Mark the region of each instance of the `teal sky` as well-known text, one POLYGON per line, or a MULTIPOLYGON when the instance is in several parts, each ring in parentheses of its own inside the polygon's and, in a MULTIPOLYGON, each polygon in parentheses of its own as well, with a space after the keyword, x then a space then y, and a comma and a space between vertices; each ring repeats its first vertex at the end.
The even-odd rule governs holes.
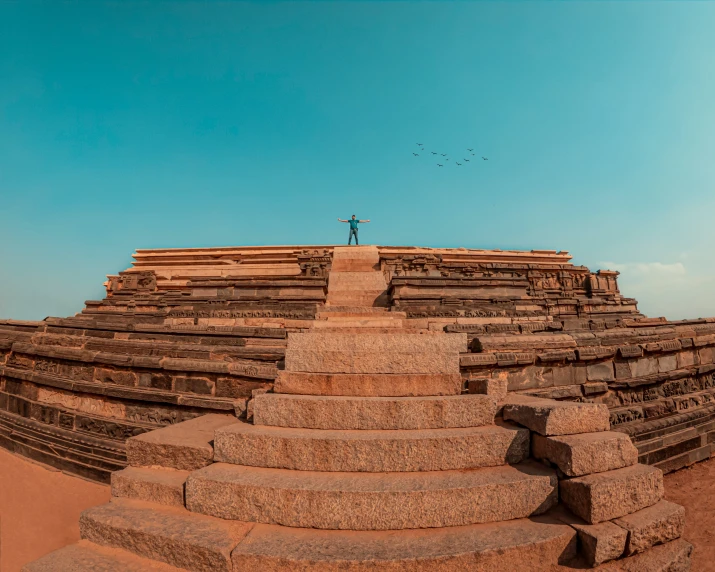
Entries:
POLYGON ((569 250, 577 264, 621 270, 621 291, 640 300, 644 313, 675 318, 714 315, 715 107, 715 3, 709 2, 157 2, 24 2, 0 3, 0 317, 35 319, 78 312, 86 299, 102 298, 104 275, 125 269, 135 248, 343 243, 348 229, 335 220, 352 214, 373 220, 361 230, 361 241, 374 244, 569 250), (451 158, 441 169, 431 154, 413 157, 418 142, 451 158))

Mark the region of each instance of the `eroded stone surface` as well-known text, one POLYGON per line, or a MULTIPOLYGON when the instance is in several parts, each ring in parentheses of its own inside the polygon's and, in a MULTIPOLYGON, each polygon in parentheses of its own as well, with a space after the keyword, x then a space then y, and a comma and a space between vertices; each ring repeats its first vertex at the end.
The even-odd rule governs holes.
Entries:
POLYGON ((544 436, 588 433, 609 430, 610 425, 608 407, 602 404, 558 401, 514 395, 509 395, 505 404, 503 414, 505 420, 512 420, 544 436))
POLYGON ((215 446, 215 461, 240 465, 309 471, 356 472, 393 472, 438 471, 479 468, 518 463, 526 459, 529 453, 529 430, 515 426, 499 425, 471 428, 403 430, 323 430, 262 426, 240 423, 216 431, 215 446))
POLYGON ((226 521, 197 514, 176 507, 161 507, 155 504, 123 499, 114 499, 111 503, 89 509, 80 516, 80 530, 82 538, 103 545, 128 550, 140 556, 198 572, 231 571, 230 553, 251 528, 251 524, 226 521))
POLYGON ((187 506, 190 510, 222 518, 297 527, 348 530, 391 530, 453 526, 507 520, 545 512, 556 502, 557 480, 554 472, 537 464, 525 464, 464 471, 443 471, 419 473, 327 473, 258 468, 216 463, 189 475, 186 488, 187 506))
POLYGON ((628 531, 628 540, 626 551, 628 555, 644 551, 652 546, 680 538, 685 524, 685 508, 669 501, 662 500, 655 505, 638 511, 615 520, 614 523, 628 531))
POLYGON ((560 481, 560 499, 567 508, 590 524, 594 524, 623 516, 650 506, 661 500, 664 492, 662 470, 645 465, 638 464, 624 468, 560 481))
POLYGON ((214 432, 217 428, 239 422, 235 417, 227 415, 210 414, 198 418, 130 438, 127 442, 127 456, 130 466, 158 466, 183 470, 194 470, 205 466, 211 463, 213 459, 213 444, 214 432))
POLYGON ((445 397, 363 397, 303 396, 270 393, 256 396, 253 402, 254 424, 261 425, 322 429, 349 429, 372 430, 474 427, 493 424, 497 408, 496 399, 486 395, 465 395, 445 397))
POLYGON ((544 437, 535 433, 532 438, 532 453, 534 457, 547 460, 556 465, 566 476, 579 476, 621 468, 635 464, 638 458, 638 452, 628 436, 622 433, 607 431, 601 432, 559 436, 544 437))
POLYGON ((503 572, 507 570, 547 571, 554 564, 570 560, 576 553, 576 539, 574 530, 545 516, 497 523, 422 530, 346 532, 282 527, 271 525, 257 525, 232 554, 235 570, 259 570, 267 572, 292 572, 296 570, 312 570, 324 572, 366 572, 376 570, 414 572, 460 572, 477 570, 481 572, 503 572))
POLYGON ((286 394, 341 396, 394 397, 460 395, 463 383, 460 373, 433 374, 326 374, 280 371, 274 385, 275 392, 286 394))
POLYGON ((116 497, 121 497, 147 501, 170 506, 184 506, 184 487, 189 471, 160 468, 131 467, 112 473, 111 481, 112 495, 116 497))
POLYGON ((600 572, 690 572, 691 556, 693 548, 691 544, 683 540, 676 540, 666 544, 654 547, 646 552, 629 557, 607 563, 596 569, 600 572))

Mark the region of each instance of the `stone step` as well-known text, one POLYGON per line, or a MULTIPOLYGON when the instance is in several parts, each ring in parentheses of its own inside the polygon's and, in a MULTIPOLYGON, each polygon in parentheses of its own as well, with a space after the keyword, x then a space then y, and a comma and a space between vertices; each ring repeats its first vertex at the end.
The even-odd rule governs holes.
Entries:
POLYGON ((460 373, 432 374, 383 374, 377 373, 359 374, 291 372, 279 371, 274 384, 274 392, 281 394, 331 396, 382 397, 452 396, 462 394, 463 382, 460 373))
POLYGON ((328 298, 332 294, 344 291, 377 291, 381 293, 387 289, 387 285, 385 277, 383 273, 378 271, 369 271, 365 272, 347 271, 341 272, 331 271, 328 280, 328 298))
MULTIPOLYGON (((685 540, 679 539, 652 548, 645 552, 628 557, 606 563, 594 569, 598 572, 689 572, 691 568, 691 557, 693 550, 693 546, 685 540)), ((554 572, 569 572, 574 569, 557 567, 554 572)))
POLYGON ((226 519, 296 527, 343 530, 392 530, 457 526, 522 518, 546 512, 557 500, 557 480, 555 472, 537 463, 461 471, 442 471, 419 473, 342 473, 312 472, 250 467, 221 463, 216 463, 191 474, 187 480, 186 493, 187 507, 195 512, 226 519))
POLYGON ((560 500, 572 512, 590 524, 594 524, 621 517, 653 505, 662 499, 664 493, 663 474, 661 470, 647 465, 638 464, 628 467, 560 481, 560 500))
POLYGON ((183 570, 173 566, 138 556, 128 551, 98 545, 81 539, 78 543, 64 547, 24 566, 20 572, 180 572, 183 570))
POLYGON ((407 316, 406 312, 395 311, 391 311, 387 308, 377 307, 352 307, 348 306, 344 307, 336 306, 334 307, 324 307, 316 313, 316 320, 336 319, 345 318, 385 318, 405 320, 407 316))
POLYGON ((128 439, 126 444, 128 461, 130 466, 145 467, 155 466, 189 471, 203 467, 211 463, 213 459, 213 448, 212 444, 214 432, 217 428, 238 422, 235 416, 218 414, 209 414, 200 417, 169 426, 128 439))
POLYGON ((393 531, 342 531, 293 528, 271 525, 256 525, 234 551, 232 557, 234 570, 284 572, 304 571, 327 572, 372 572, 376 571, 405 572, 462 572, 466 571, 499 572, 523 570, 548 572, 556 564, 570 560, 576 553, 575 531, 570 527, 545 516, 494 523, 434 529, 393 531))
POLYGON ((87 509, 80 517, 80 531, 82 538, 101 545, 127 550, 139 556, 159 561, 181 568, 198 572, 232 571, 230 558, 231 552, 250 530, 253 525, 240 522, 222 520, 193 513, 183 509, 128 499, 113 499, 111 503, 87 509))
POLYGON ((380 260, 378 248, 374 246, 348 246, 346 247, 335 247, 333 253, 331 265, 331 272, 375 272, 379 271, 379 264, 380 260))
POLYGON ((381 473, 388 472, 443 471, 492 467, 522 462, 529 456, 529 430, 515 426, 489 426, 470 428, 399 430, 331 430, 276 427, 239 423, 215 432, 215 461, 237 465, 306 471, 355 472, 381 473))
POLYGON ((617 519, 613 521, 618 526, 628 531, 628 537, 626 545, 625 554, 630 555, 643 552, 655 545, 671 541, 681 537, 685 526, 685 507, 668 501, 662 500, 654 505, 617 519))
POLYGON ((497 409, 497 401, 493 396, 475 394, 467 395, 417 397, 363 397, 283 394, 277 393, 266 393, 255 397, 252 402, 254 425, 264 425, 316 429, 373 430, 429 429, 475 427, 493 424, 497 409))
POLYGON ((504 419, 514 421, 544 436, 563 435, 608 431, 610 427, 610 414, 607 406, 602 404, 561 401, 510 394, 507 398, 503 412, 504 419))
POLYGON ((111 488, 112 496, 147 501, 163 505, 184 507, 184 491, 186 479, 189 475, 189 471, 161 468, 130 467, 111 473, 111 488))
POLYGON ((628 436, 622 433, 609 431, 571 435, 544 437, 535 433, 532 438, 532 453, 535 458, 547 460, 556 465, 567 476, 571 477, 612 470, 636 464, 638 460, 638 452, 628 436))
POLYGON ((387 318, 341 318, 335 319, 331 318, 326 320, 317 320, 312 323, 311 327, 315 329, 355 328, 394 328, 398 329, 403 327, 403 321, 399 319, 387 318))

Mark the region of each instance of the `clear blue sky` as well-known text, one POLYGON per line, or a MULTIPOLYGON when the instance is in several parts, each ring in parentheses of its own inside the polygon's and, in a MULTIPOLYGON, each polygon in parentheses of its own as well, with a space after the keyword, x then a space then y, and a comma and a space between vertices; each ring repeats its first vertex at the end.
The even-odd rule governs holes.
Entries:
POLYGON ((348 230, 335 219, 353 214, 374 221, 360 232, 365 243, 569 250, 577 264, 622 270, 621 290, 640 299, 643 312, 675 318, 715 315, 714 225, 715 215, 715 2, 240 2, 24 2, 0 3, 0 316, 31 319, 79 312, 85 299, 101 299, 104 276, 126 268, 135 248, 344 242, 348 230), (453 158, 441 169, 430 155, 413 157, 418 141, 453 158), (459 156, 473 159, 459 168, 452 163, 459 156))

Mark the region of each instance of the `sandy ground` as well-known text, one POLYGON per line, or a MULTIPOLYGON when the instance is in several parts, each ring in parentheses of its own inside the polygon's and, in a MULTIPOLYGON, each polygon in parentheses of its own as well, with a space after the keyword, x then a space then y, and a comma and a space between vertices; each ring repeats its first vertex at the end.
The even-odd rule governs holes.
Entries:
POLYGON ((0 449, 0 572, 18 572, 23 565, 65 545, 76 542, 79 538, 79 515, 86 508, 108 502, 110 495, 110 487, 94 483, 39 465, 0 449))
POLYGON ((665 490, 667 499, 682 505, 686 507, 686 522, 684 538, 694 545, 694 549, 692 568, 692 572, 715 572, 715 457, 707 461, 700 463, 665 476, 665 490))

